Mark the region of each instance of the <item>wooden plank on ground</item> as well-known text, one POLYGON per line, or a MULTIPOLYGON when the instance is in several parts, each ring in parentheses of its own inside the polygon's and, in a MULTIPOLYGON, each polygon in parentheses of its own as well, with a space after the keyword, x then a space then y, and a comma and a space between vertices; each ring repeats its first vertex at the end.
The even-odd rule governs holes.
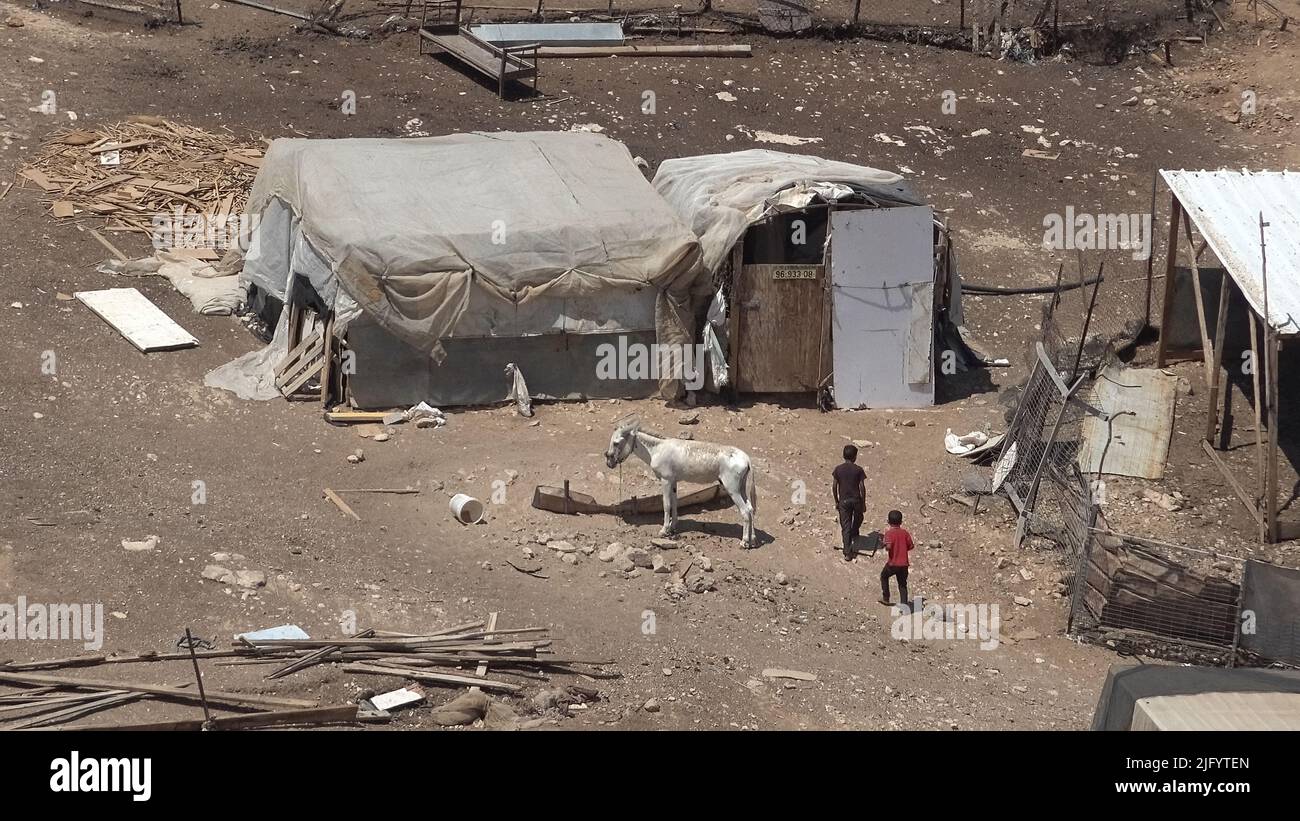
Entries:
MULTIPOLYGON (((40 685, 52 685, 77 689, 123 690, 150 694, 166 698, 196 703, 202 702, 198 692, 175 686, 142 684, 100 679, 74 678, 36 673, 17 673, 0 670, 0 682, 40 685)), ((317 707, 315 703, 303 700, 229 692, 218 690, 206 690, 204 695, 209 703, 241 707, 276 707, 292 709, 317 707)))
POLYGON ((361 517, 340 497, 337 493, 329 488, 323 488, 323 495, 344 513, 350 516, 356 520, 361 522, 361 517))
POLYGON ((116 330, 142 352, 162 351, 197 346, 199 341, 176 323, 135 288, 120 288, 95 291, 76 292, 75 297, 116 330))

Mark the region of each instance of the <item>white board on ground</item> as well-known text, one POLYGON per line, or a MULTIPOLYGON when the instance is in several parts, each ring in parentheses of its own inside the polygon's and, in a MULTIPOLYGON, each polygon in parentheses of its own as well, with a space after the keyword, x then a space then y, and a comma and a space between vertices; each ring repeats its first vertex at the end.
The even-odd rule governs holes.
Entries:
POLYGON ((95 291, 76 292, 74 296, 102 319, 113 327, 142 352, 169 350, 199 345, 198 340, 187 332, 135 288, 118 288, 95 291))

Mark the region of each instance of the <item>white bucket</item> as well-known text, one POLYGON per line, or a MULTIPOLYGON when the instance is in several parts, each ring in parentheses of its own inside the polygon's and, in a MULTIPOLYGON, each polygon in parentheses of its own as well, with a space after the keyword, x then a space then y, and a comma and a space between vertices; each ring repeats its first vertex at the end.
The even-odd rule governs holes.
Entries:
POLYGON ((450 499, 450 507, 453 514, 462 524, 477 524, 483 520, 484 506, 479 500, 465 494, 457 494, 450 499))

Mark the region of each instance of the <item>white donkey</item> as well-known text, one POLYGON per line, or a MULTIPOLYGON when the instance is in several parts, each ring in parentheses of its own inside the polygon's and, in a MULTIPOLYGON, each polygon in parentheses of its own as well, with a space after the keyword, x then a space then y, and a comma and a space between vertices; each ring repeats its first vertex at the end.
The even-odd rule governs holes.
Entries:
POLYGON ((752 468, 749 456, 738 448, 691 440, 668 438, 642 431, 638 420, 628 420, 619 424, 614 431, 605 455, 607 466, 612 469, 634 454, 647 463, 663 486, 664 508, 664 524, 660 534, 667 536, 675 532, 677 524, 677 482, 682 481, 703 484, 719 482, 730 495, 740 514, 743 527, 743 544, 746 549, 756 546, 754 532, 754 517, 756 510, 755 472, 752 468))

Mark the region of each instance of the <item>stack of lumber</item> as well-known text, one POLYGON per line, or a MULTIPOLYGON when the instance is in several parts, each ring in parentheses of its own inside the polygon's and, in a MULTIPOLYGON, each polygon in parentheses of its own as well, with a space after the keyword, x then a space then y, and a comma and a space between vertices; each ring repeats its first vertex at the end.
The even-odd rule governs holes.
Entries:
MULTIPOLYGON (((216 665, 275 665, 265 679, 279 679, 321 664, 340 665, 343 672, 394 677, 478 692, 518 694, 524 686, 503 679, 503 674, 535 680, 554 670, 565 670, 571 665, 605 665, 613 662, 560 658, 551 653, 546 627, 498 629, 494 612, 485 620, 466 623, 425 634, 404 634, 369 629, 343 639, 238 639, 229 650, 193 650, 195 661, 223 660, 216 665)), ((259 712, 214 718, 208 727, 230 729, 383 720, 386 713, 358 710, 358 704, 322 707, 311 701, 214 689, 207 685, 202 696, 193 684, 160 685, 50 672, 68 668, 159 662, 181 663, 188 674, 192 671, 190 650, 117 656, 95 655, 37 661, 0 663, 0 684, 25 690, 0 695, 0 729, 24 729, 59 724, 146 698, 183 702, 196 708, 203 703, 224 710, 259 712)), ((201 730, 206 721, 193 719, 127 727, 131 729, 201 730)))
POLYGON ((151 232, 154 214, 164 214, 182 219, 205 217, 205 224, 225 225, 229 217, 241 215, 263 154, 261 146, 153 116, 139 115, 122 122, 91 130, 68 128, 55 131, 44 141, 40 154, 19 172, 19 178, 40 188, 53 216, 63 219, 89 215, 106 218, 109 230, 151 232), (108 166, 100 160, 117 152, 118 164, 108 166))
POLYGON ((520 685, 486 675, 489 663, 495 670, 536 671, 579 665, 603 665, 611 661, 592 661, 556 657, 549 649, 552 642, 542 627, 497 629, 494 620, 470 622, 428 634, 416 635, 369 630, 344 639, 289 639, 261 641, 247 647, 262 657, 273 653, 273 658, 260 658, 242 663, 267 663, 288 660, 268 675, 268 679, 280 678, 322 663, 341 663, 345 672, 402 677, 425 683, 453 686, 467 686, 505 693, 515 693, 523 689, 520 685))

